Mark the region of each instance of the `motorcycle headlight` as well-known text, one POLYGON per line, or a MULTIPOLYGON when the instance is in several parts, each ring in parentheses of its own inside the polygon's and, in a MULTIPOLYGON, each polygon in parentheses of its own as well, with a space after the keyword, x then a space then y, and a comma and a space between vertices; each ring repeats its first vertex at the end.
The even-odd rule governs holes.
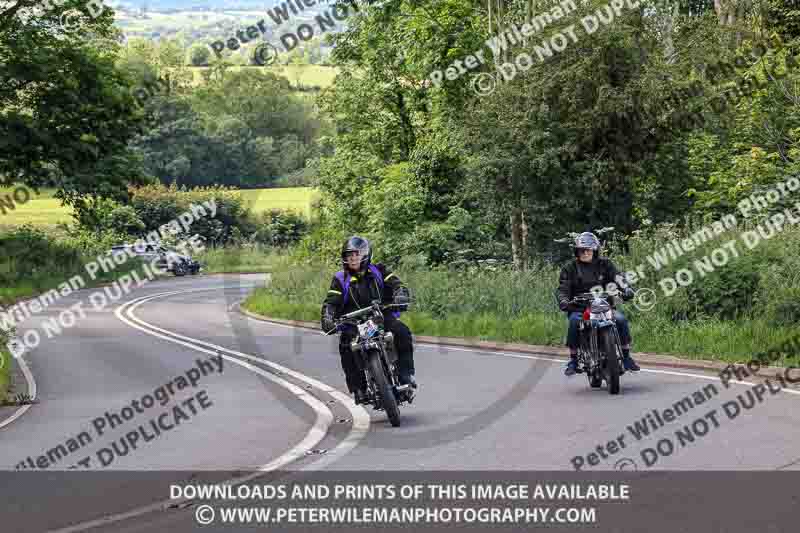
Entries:
POLYGON ((592 300, 590 311, 593 314, 604 314, 609 311, 610 311, 610 307, 609 303, 605 300, 598 298, 594 298, 596 299, 592 300))
POLYGON ((610 310, 602 313, 590 313, 590 319, 593 320, 611 320, 612 318, 612 313, 610 310))

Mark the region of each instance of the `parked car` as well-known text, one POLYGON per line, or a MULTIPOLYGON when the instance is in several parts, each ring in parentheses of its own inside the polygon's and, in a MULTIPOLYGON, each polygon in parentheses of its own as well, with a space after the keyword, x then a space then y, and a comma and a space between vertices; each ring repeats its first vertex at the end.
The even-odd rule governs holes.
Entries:
POLYGON ((145 261, 149 262, 158 257, 155 266, 164 271, 171 272, 176 276, 183 276, 187 274, 197 275, 202 268, 199 262, 187 255, 183 255, 162 245, 158 245, 150 243, 138 243, 136 244, 123 244, 112 246, 110 254, 123 253, 129 253, 134 256, 142 258, 145 261))

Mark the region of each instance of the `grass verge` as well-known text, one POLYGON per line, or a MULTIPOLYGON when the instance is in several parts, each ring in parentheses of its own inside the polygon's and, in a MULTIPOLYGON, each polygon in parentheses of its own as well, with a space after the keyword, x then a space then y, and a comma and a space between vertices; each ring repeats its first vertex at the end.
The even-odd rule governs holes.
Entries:
POLYGON ((12 355, 6 350, 5 346, 0 346, 0 405, 4 404, 6 400, 10 385, 10 376, 12 364, 12 355))
POLYGON ((253 246, 231 247, 209 248, 193 257, 202 264, 205 273, 212 274, 226 272, 270 272, 276 264, 280 264, 283 260, 279 254, 272 252, 270 248, 258 245, 253 246))
MULTIPOLYGON (((466 275, 439 269, 400 268, 396 271, 414 293, 415 304, 412 311, 404 314, 402 320, 418 335, 449 337, 563 347, 567 327, 566 316, 556 309, 552 294, 557 277, 557 270, 546 268, 524 273, 504 271, 474 271, 466 275)), ((746 362, 756 354, 779 344, 798 332, 794 325, 781 326, 762 318, 752 317, 729 320, 713 317, 677 321, 657 309, 643 313, 628 303, 621 309, 630 319, 634 351, 668 354, 691 359, 701 359, 731 362, 746 362)), ((321 305, 331 281, 332 269, 319 265, 294 264, 288 257, 271 265, 272 282, 269 287, 255 290, 242 305, 248 310, 266 316, 291 320, 318 321, 321 305)), ((776 361, 776 365, 799 365, 800 358, 796 355, 776 361)))
MULTIPOLYGON (((673 325, 636 321, 631 321, 634 351, 657 353, 695 359, 716 360, 728 362, 746 362, 756 353, 763 351, 765 346, 775 346, 797 331, 792 328, 776 328, 764 322, 724 321, 712 320, 693 324, 673 325)), ((528 313, 507 319, 487 313, 477 314, 452 314, 444 318, 436 318, 429 313, 412 311, 403 315, 402 320, 410 327, 414 334, 427 336, 460 338, 551 346, 562 346, 566 331, 566 319, 557 313, 528 313)), ((316 322, 320 319, 320 303, 301 303, 287 301, 274 294, 268 288, 255 290, 243 305, 248 311, 275 318, 316 322)), ((783 359, 774 364, 796 365, 800 362, 796 357, 783 359)))

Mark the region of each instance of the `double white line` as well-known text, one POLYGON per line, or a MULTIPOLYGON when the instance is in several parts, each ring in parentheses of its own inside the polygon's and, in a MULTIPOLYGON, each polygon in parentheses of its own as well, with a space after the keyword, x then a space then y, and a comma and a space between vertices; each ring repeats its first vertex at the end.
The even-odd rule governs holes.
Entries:
MULTIPOLYGON (((245 368, 286 389, 314 410, 317 416, 315 422, 303 439, 284 454, 257 468, 253 473, 243 477, 233 478, 216 484, 236 486, 253 480, 306 456, 326 435, 334 419, 333 413, 328 406, 305 389, 245 361, 253 361, 279 372, 331 396, 349 410, 353 424, 348 435, 326 457, 298 469, 302 471, 319 469, 353 449, 363 438, 369 429, 370 415, 361 407, 354 404, 349 396, 315 379, 270 361, 208 342, 175 333, 156 326, 135 316, 134 311, 143 304, 156 299, 191 292, 219 290, 225 287, 215 287, 165 292, 141 297, 125 303, 116 309, 115 314, 122 322, 149 335, 210 355, 223 357, 227 361, 245 368)), ((126 512, 107 516, 50 532, 55 533, 69 533, 87 530, 99 526, 122 521, 153 512, 164 510, 189 499, 184 498, 164 500, 126 512)))

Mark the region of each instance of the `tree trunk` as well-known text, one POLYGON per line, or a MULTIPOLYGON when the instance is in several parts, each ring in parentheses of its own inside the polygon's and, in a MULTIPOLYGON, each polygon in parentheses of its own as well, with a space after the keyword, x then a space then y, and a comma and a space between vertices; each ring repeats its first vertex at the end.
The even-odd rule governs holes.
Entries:
POLYGON ((743 19, 748 9, 751 5, 750 0, 714 0, 714 8, 721 26, 733 26, 739 19, 743 19))
POLYGON ((512 254, 514 265, 517 270, 526 270, 528 266, 527 239, 528 230, 526 225, 522 208, 517 205, 512 208, 510 217, 512 248, 512 254))
POLYGON ((523 262, 523 269, 527 270, 529 266, 528 241, 528 226, 525 218, 524 211, 521 210, 521 243, 523 262))
MULTIPOLYGON (((736 25, 737 21, 744 21, 748 12, 752 6, 752 0, 714 0, 714 8, 718 18, 719 24, 722 26, 732 27, 736 25)), ((743 32, 739 29, 735 33, 733 46, 737 47, 741 44, 743 37, 743 32)))
POLYGON ((722 26, 730 25, 728 21, 729 5, 728 6, 729 0, 714 0, 714 8, 718 17, 719 23, 722 26))
POLYGON ((513 208, 510 215, 511 236, 512 252, 513 262, 516 269, 522 270, 521 243, 521 220, 519 215, 519 211, 517 208, 513 208))
POLYGON ((665 60, 669 65, 676 61, 677 57, 675 53, 675 49, 673 35, 675 21, 679 15, 679 5, 676 3, 673 8, 667 7, 669 10, 664 17, 664 22, 662 27, 664 32, 664 54, 665 60))

